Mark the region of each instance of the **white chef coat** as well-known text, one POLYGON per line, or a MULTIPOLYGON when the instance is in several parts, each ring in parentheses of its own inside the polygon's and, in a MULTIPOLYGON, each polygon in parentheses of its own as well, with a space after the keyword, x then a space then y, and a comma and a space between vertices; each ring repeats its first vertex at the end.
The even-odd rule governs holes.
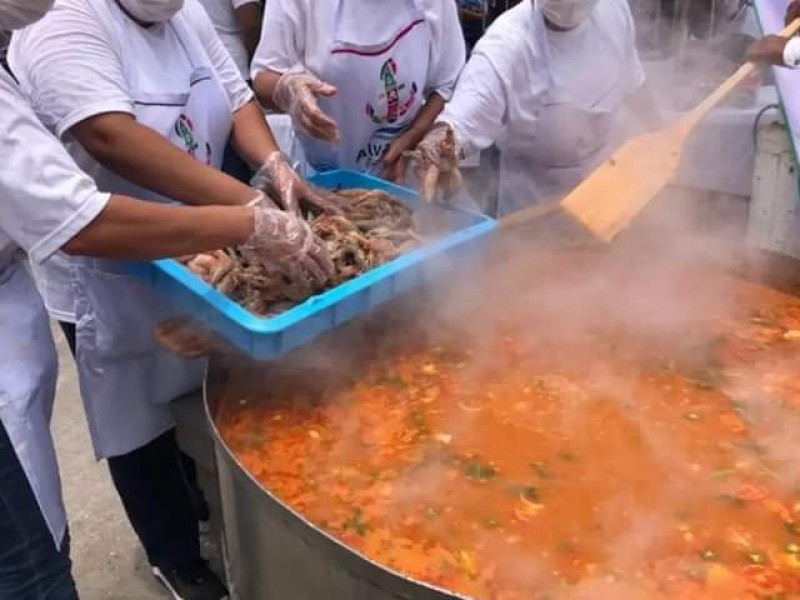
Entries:
MULTIPOLYGON (((437 120, 448 123, 454 130, 461 150, 468 156, 495 143, 501 148, 523 128, 527 131, 534 127, 551 89, 555 87, 569 90, 570 97, 566 101, 584 110, 608 110, 619 95, 634 91, 644 83, 644 72, 635 47, 635 28, 627 0, 601 0, 590 18, 572 31, 556 32, 541 26, 531 2, 524 2, 499 17, 476 46, 471 57, 460 78, 453 97, 437 120), (607 90, 609 74, 620 71, 624 74, 614 85, 624 89, 607 90)), ((530 190, 504 190, 501 172, 501 204, 505 193, 525 196, 530 190)))
MULTIPOLYGON (((134 108, 130 74, 126 73, 119 56, 127 51, 119 39, 115 25, 104 3, 115 0, 57 0, 53 9, 40 21, 13 35, 8 57, 10 66, 22 89, 42 122, 62 139, 80 167, 93 177, 100 172, 100 166, 69 134, 70 127, 90 117, 111 112, 133 113, 134 108)), ((254 97, 214 29, 209 17, 197 0, 187 0, 182 12, 207 52, 216 73, 228 93, 234 113, 254 97)), ((164 68, 137 74, 140 86, 158 91, 174 72, 191 73, 193 68, 174 30, 163 23, 142 31, 151 43, 149 49, 155 59, 147 62, 159 64, 164 68)), ((56 319, 75 322, 74 299, 70 284, 67 256, 59 253, 41 267, 34 265, 34 276, 49 312, 56 319)))
MULTIPOLYGON (((267 0, 260 43, 253 59, 251 72, 253 80, 259 72, 269 70, 282 73, 301 65, 316 75, 328 59, 332 41, 336 2, 328 0, 267 0)), ((464 44, 456 3, 452 0, 415 0, 416 7, 423 13, 431 31, 432 45, 425 94, 437 93, 446 100, 450 99, 463 64, 464 44)), ((392 35, 391 27, 396 21, 389 13, 393 11, 400 13, 407 10, 405 3, 380 0, 349 0, 348 12, 359 12, 364 15, 363 40, 357 34, 346 42, 357 45, 392 35)))
POLYGON ((223 43, 245 79, 249 78, 250 62, 235 15, 234 11, 247 4, 258 3, 258 0, 200 0, 223 43))
POLYGON ((23 248, 34 262, 43 262, 90 223, 106 206, 110 195, 98 192, 93 181, 78 169, 66 151, 41 124, 12 79, 4 70, 0 69, 0 185, 0 257, 8 256, 17 247, 23 248))
POLYGON ((57 358, 44 308, 25 271, 11 254, 23 248, 35 262, 45 260, 94 220, 107 204, 110 195, 98 192, 92 180, 80 171, 63 147, 42 125, 7 72, 0 67, 0 224, 0 416, 56 546, 61 547, 66 529, 66 516, 63 504, 56 456, 49 425, 54 400, 57 374, 57 358))

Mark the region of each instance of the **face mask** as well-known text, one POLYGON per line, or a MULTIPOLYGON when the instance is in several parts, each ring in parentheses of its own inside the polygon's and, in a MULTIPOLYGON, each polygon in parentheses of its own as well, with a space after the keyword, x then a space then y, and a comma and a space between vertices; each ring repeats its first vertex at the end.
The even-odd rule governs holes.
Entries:
POLYGON ((594 9, 598 0, 542 0, 541 5, 542 11, 545 17, 552 25, 565 30, 573 29, 579 25, 589 17, 594 9))
POLYGON ((138 20, 145 23, 157 23, 167 21, 172 18, 183 8, 184 0, 118 0, 119 4, 133 17, 138 20))
POLYGON ((0 30, 11 31, 21 29, 41 19, 53 6, 55 0, 0 0, 0 30))

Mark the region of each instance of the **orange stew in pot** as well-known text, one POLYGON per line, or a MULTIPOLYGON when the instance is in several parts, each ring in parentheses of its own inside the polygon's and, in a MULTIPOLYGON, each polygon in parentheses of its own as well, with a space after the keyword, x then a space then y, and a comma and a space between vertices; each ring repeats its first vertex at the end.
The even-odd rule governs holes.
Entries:
POLYGON ((366 362, 353 379, 314 399, 303 378, 289 379, 227 407, 218 420, 222 436, 247 469, 281 500, 326 531, 368 557, 402 573, 470 597, 501 600, 578 597, 583 598, 800 599, 800 301, 793 296, 727 276, 704 272, 678 276, 672 286, 657 293, 651 307, 681 306, 714 284, 713 301, 669 327, 643 309, 632 327, 626 317, 632 306, 613 314, 585 289, 584 309, 579 327, 557 327, 562 311, 557 295, 530 294, 519 308, 475 314, 480 327, 448 327, 446 335, 420 334, 410 324, 386 354, 366 362), (655 333, 640 324, 658 321, 655 333))

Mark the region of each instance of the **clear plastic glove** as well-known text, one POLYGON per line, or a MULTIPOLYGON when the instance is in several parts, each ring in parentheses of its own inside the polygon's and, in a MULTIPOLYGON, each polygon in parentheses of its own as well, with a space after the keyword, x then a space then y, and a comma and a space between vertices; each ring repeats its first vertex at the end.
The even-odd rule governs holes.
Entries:
POLYGON ((323 243, 312 231, 308 223, 298 216, 282 210, 256 205, 254 209, 255 213, 254 233, 241 249, 250 260, 256 260, 270 267, 277 267, 293 282, 301 283, 310 280, 321 288, 335 276, 335 269, 323 243))
POLYGON ((340 135, 336 122, 328 116, 320 109, 317 98, 321 96, 329 97, 335 95, 337 91, 335 87, 322 81, 307 71, 286 73, 279 78, 273 93, 273 102, 281 109, 289 114, 293 121, 314 138, 331 142, 339 141, 340 135))
POLYGON ((341 211, 323 193, 313 187, 300 176, 289 163, 285 156, 278 150, 269 155, 264 164, 255 174, 250 183, 253 188, 277 199, 283 209, 296 215, 300 214, 302 208, 316 212, 321 212, 340 215, 341 211))
POLYGON ((418 145, 415 151, 407 153, 414 161, 415 168, 419 181, 420 195, 426 202, 432 202, 441 196, 448 197, 460 189, 463 185, 463 180, 459 168, 459 160, 455 135, 451 127, 446 124, 437 124, 418 145))

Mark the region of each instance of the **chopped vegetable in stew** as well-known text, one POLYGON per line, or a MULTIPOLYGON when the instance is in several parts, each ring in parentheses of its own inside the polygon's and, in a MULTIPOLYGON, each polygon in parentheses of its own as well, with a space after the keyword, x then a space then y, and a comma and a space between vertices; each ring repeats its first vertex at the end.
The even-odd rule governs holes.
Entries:
POLYGON ((391 350, 360 366, 359 376, 321 391, 305 378, 272 383, 256 397, 229 405, 218 420, 224 440, 250 472, 287 504, 366 556, 416 578, 467 596, 488 600, 528 600, 532 598, 615 598, 756 599, 800 598, 800 345, 785 333, 800 330, 800 299, 723 273, 691 273, 673 283, 675 305, 713 285, 725 289, 730 307, 718 310, 719 293, 680 326, 681 335, 661 335, 667 318, 653 319, 652 331, 619 323, 601 308, 577 327, 553 327, 558 301, 530 308, 537 297, 526 297, 525 329, 510 309, 477 332, 447 330, 447 336, 417 335, 410 325, 391 350))

